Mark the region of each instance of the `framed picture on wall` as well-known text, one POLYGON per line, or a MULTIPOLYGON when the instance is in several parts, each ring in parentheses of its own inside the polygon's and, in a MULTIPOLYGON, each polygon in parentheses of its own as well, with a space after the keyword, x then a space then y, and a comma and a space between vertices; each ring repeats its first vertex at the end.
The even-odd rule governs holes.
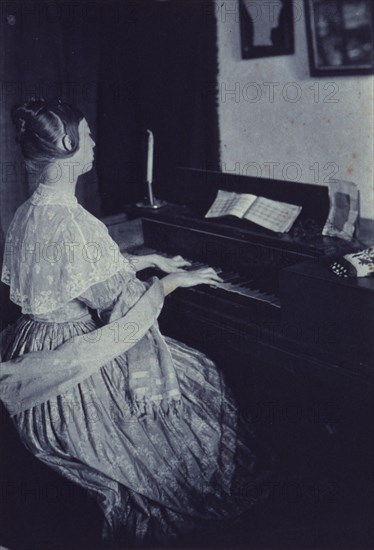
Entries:
POLYGON ((311 76, 336 76, 374 74, 374 65, 373 47, 374 41, 374 0, 304 0, 310 68, 311 76))
POLYGON ((257 0, 239 0, 239 9, 241 40, 242 59, 247 59, 294 54, 293 0, 273 0, 269 1, 257 0))

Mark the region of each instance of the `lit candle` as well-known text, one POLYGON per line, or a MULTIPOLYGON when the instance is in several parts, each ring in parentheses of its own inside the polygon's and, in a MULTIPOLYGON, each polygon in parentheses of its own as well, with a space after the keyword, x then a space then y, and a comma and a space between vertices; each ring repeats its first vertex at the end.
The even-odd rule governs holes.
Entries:
POLYGON ((153 133, 149 130, 147 130, 148 136, 147 160, 147 181, 148 183, 152 183, 153 177, 153 162, 154 144, 154 140, 153 133))

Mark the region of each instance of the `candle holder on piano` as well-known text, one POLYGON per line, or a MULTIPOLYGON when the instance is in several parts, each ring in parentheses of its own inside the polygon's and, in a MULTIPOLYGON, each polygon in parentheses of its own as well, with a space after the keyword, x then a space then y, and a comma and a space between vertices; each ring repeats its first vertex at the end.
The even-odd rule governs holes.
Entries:
POLYGON ((166 201, 158 199, 154 196, 152 186, 152 182, 148 181, 147 184, 147 195, 144 201, 136 203, 136 207, 144 209, 156 210, 165 206, 168 204, 166 201))
POLYGON ((152 187, 153 173, 153 166, 154 144, 154 138, 152 130, 147 129, 147 153, 146 176, 146 197, 144 201, 136 204, 137 207, 144 209, 156 210, 166 205, 166 201, 156 199, 154 196, 152 187))

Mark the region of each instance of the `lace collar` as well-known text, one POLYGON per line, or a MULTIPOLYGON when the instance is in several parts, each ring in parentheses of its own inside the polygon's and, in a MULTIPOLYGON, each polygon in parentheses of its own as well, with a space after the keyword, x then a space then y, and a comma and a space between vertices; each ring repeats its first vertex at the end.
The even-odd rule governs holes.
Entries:
POLYGON ((37 205, 62 204, 71 207, 75 207, 78 205, 78 201, 75 195, 57 187, 44 184, 40 183, 37 188, 34 192, 30 199, 32 204, 37 205))

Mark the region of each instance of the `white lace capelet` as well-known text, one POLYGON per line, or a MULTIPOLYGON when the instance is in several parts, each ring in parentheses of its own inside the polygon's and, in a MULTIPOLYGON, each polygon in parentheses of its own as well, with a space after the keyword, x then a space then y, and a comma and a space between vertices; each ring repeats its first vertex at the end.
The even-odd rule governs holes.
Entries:
POLYGON ((94 284, 102 282, 120 271, 136 272, 129 260, 121 254, 118 246, 111 238, 105 225, 83 208, 74 195, 40 183, 33 195, 18 208, 8 230, 5 247, 2 275, 1 280, 10 286, 10 299, 21 307, 23 313, 44 314, 58 309, 79 296, 94 284))

